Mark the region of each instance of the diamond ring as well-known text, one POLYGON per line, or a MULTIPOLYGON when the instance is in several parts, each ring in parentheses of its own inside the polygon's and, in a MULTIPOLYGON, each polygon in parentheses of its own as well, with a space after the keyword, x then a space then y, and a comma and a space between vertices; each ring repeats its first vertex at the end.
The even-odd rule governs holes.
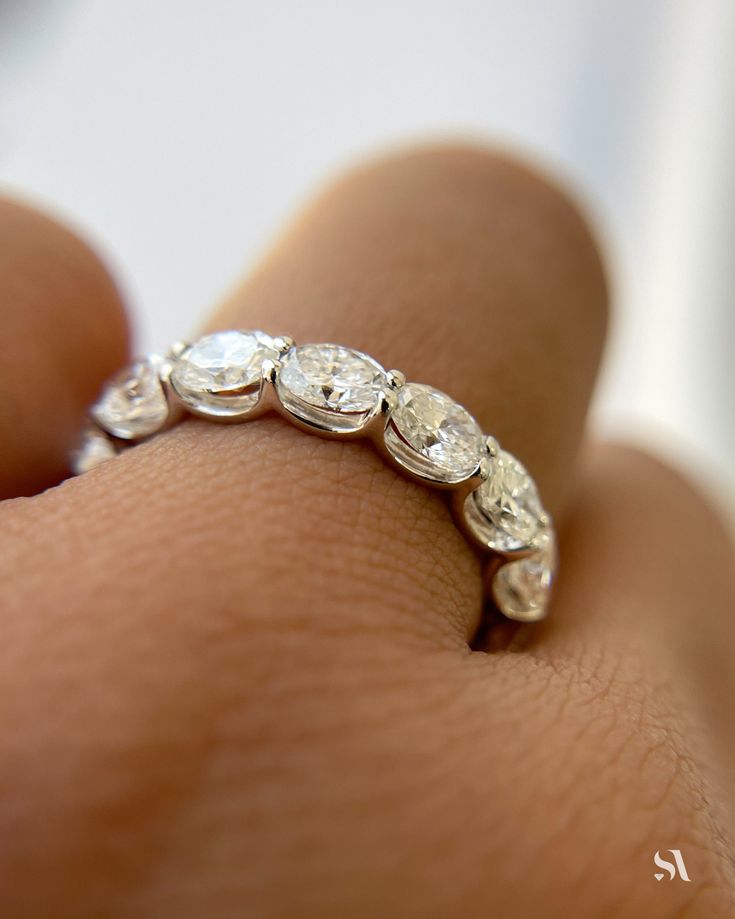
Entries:
POLYGON ((90 412, 90 422, 73 462, 74 472, 80 474, 114 457, 126 446, 146 439, 172 425, 187 412, 217 422, 246 422, 275 411, 303 430, 326 437, 369 439, 387 462, 408 477, 447 493, 455 523, 487 561, 486 594, 507 618, 527 622, 545 617, 557 563, 556 542, 552 520, 541 504, 535 483, 520 461, 483 432, 471 414, 451 397, 427 384, 407 381, 401 371, 384 369, 377 361, 360 351, 330 343, 296 345, 291 338, 254 331, 231 330, 209 334, 192 343, 177 343, 166 356, 153 355, 137 360, 110 380, 90 412))

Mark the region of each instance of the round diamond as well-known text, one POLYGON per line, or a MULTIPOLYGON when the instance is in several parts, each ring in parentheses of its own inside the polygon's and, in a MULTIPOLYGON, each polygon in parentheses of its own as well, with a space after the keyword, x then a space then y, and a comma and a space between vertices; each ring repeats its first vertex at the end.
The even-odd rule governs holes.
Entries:
POLYGON ((283 360, 277 383, 279 397, 286 408, 304 421, 333 430, 358 429, 364 421, 366 413, 375 408, 381 391, 387 387, 386 375, 382 367, 370 357, 358 351, 333 344, 307 344, 292 349, 283 360))
POLYGON ((392 456, 405 468, 425 478, 442 483, 457 483, 469 477, 477 470, 485 450, 482 432, 474 418, 460 405, 444 393, 425 384, 407 383, 397 390, 397 404, 391 414, 385 434, 385 443, 392 456))
POLYGON ((556 568, 556 545, 552 530, 547 530, 538 539, 539 550, 531 556, 504 564, 495 573, 492 584, 493 596, 500 611, 509 618, 520 621, 529 622, 541 619, 546 615, 556 568))
POLYGON ((161 429, 168 419, 169 407, 159 376, 160 359, 153 357, 137 361, 116 375, 109 381, 96 404, 91 409, 92 418, 109 433, 121 439, 138 439, 146 437, 161 429))
POLYGON ((508 552, 528 547, 542 528, 545 518, 545 514, 534 482, 521 463, 509 453, 501 450, 492 460, 489 478, 468 497, 465 505, 466 519, 476 536, 491 549, 508 552))
POLYGON ((205 336, 184 350, 173 363, 170 381, 177 396, 188 406, 203 414, 215 416, 235 416, 247 411, 257 403, 260 390, 262 366, 266 359, 278 359, 280 352, 273 338, 260 331, 222 331, 205 336))

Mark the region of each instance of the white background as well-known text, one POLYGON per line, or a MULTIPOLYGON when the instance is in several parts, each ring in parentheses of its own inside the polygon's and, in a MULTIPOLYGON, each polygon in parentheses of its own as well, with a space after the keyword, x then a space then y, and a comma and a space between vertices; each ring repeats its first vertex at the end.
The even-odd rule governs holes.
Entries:
POLYGON ((391 144, 452 133, 500 140, 544 158, 584 196, 607 246, 617 296, 614 333, 592 421, 606 433, 624 430, 698 469, 731 494, 735 443, 735 169, 735 4, 730 0, 475 0, 382 2, 174 0, 0 0, 0 183, 53 206, 91 237, 121 279, 132 306, 140 348, 159 348, 193 328, 202 313, 255 257, 288 214, 321 181, 356 157, 391 144))

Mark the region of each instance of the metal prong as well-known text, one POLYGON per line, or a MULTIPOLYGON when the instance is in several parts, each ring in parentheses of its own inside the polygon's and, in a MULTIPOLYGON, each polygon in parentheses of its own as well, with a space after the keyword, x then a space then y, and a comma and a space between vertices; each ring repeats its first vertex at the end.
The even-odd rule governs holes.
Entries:
POLYGON ((386 391, 382 390, 379 394, 378 409, 379 414, 385 417, 396 408, 398 401, 394 391, 390 389, 386 391))
POLYGON ((488 472, 485 464, 481 463, 473 474, 466 479, 456 484, 451 486, 453 492, 459 505, 462 505, 468 496, 487 480, 488 476, 488 472))
POLYGON ((485 439, 486 450, 491 457, 496 457, 500 451, 500 447, 497 439, 490 435, 488 435, 485 439))
POLYGON ((261 372, 261 388, 258 401, 252 412, 252 417, 257 417, 271 410, 283 412, 276 388, 276 383, 281 364, 278 360, 267 359, 263 361, 261 372))
POLYGON ((381 390, 378 396, 378 401, 375 407, 361 429, 362 435, 370 438, 376 443, 380 445, 383 441, 387 420, 390 413, 395 407, 397 403, 397 399, 393 390, 381 390))
POLYGON ((275 385, 277 379, 277 375, 281 365, 279 360, 266 359, 263 362, 261 370, 261 378, 263 383, 266 384, 275 385))
POLYGON ((180 357, 183 352, 189 347, 189 343, 182 341, 176 341, 170 348, 168 352, 168 356, 174 359, 180 357))
POLYGON ((189 343, 182 341, 176 341, 168 350, 164 356, 159 358, 158 370, 159 372, 159 377, 165 388, 169 385, 174 363, 189 346, 189 343))
POLYGON ((173 361, 168 358, 163 358, 158 368, 159 378, 164 387, 169 384, 171 375, 173 368, 173 361))
POLYGON ((295 344, 294 340, 291 336, 282 335, 273 339, 273 343, 275 347, 279 352, 282 355, 288 352, 295 344))
POLYGON ((168 407, 169 413, 165 428, 169 428, 180 420, 185 413, 185 407, 175 390, 171 382, 172 361, 164 360, 159 371, 159 376, 168 407))
POLYGON ((392 390, 400 389, 406 382, 405 374, 401 371, 396 369, 393 369, 388 371, 386 375, 388 383, 392 390))

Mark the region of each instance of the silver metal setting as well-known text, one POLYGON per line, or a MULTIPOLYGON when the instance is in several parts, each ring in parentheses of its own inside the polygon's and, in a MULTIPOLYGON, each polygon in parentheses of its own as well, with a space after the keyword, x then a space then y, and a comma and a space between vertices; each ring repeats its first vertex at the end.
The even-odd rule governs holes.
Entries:
POLYGON ((289 342, 282 338, 276 340, 259 330, 247 331, 238 329, 211 333, 192 343, 173 357, 167 381, 176 397, 188 411, 201 417, 217 421, 238 422, 246 419, 259 400, 261 387, 261 366, 266 359, 278 359, 289 342))
POLYGON ((527 623, 541 620, 547 615, 549 598, 558 565, 558 553, 554 531, 550 526, 536 537, 534 551, 487 570, 486 579, 486 591, 496 605, 508 618, 527 623))
MULTIPOLYGON (((482 434, 476 422, 463 407, 432 387, 408 382, 401 370, 387 370, 366 354, 334 344, 297 346, 290 336, 235 330, 174 344, 164 358, 142 358, 146 367, 155 366, 169 412, 158 424, 142 425, 143 435, 135 436, 135 425, 124 425, 126 440, 115 435, 114 425, 101 424, 98 406, 72 463, 75 474, 86 472, 119 454, 122 450, 169 427, 189 413, 219 423, 243 423, 275 412, 303 431, 327 438, 370 441, 384 460, 406 477, 447 493, 455 522, 471 544, 486 558, 486 592, 489 599, 506 617, 528 623, 546 615, 558 561, 552 518, 539 504, 534 483, 522 465, 491 436, 482 434), (188 354, 198 357, 192 371, 186 364, 188 354), (413 398, 415 402, 407 421, 404 407, 413 398), (396 423, 399 406, 404 413, 402 428, 396 423), (495 503, 488 508, 488 500, 479 496, 491 494, 495 503), (496 478, 506 462, 506 479, 496 478), (284 365, 294 370, 282 379, 284 365)), ((150 417, 163 416, 160 400, 151 407, 150 417)), ((147 407, 135 404, 139 417, 147 407)))
POLYGON ((283 355, 275 384, 281 405, 294 419, 323 432, 346 433, 360 432, 378 410, 388 386, 386 371, 372 358, 362 352, 330 343, 294 345, 283 355))

